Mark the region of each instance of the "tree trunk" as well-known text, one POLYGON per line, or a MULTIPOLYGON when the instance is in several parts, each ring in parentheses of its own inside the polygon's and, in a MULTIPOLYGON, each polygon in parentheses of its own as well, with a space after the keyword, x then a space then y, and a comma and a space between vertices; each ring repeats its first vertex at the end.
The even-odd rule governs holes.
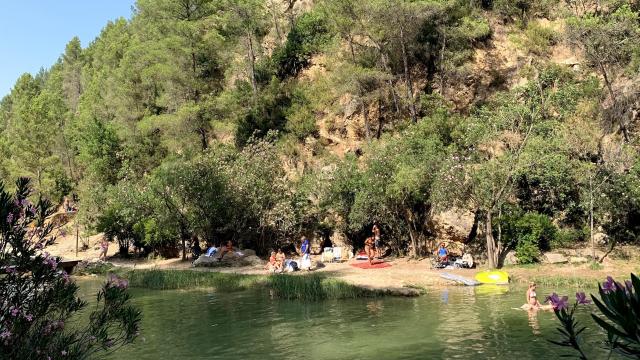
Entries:
POLYGON ((367 141, 367 142, 371 142, 371 131, 369 122, 368 109, 364 101, 364 100, 361 99, 361 104, 364 121, 365 133, 367 141))
POLYGON ((248 47, 249 70, 250 71, 251 83, 254 95, 254 97, 257 97, 258 91, 256 76, 255 71, 255 52, 254 52, 252 36, 250 33, 247 33, 248 47))
POLYGON ((493 236, 492 223, 492 215, 490 211, 488 211, 486 216, 485 223, 485 230, 487 253, 489 267, 493 269, 497 267, 497 257, 495 240, 493 236))
MULTIPOLYGON (((192 71, 194 80, 197 78, 197 64, 196 55, 194 51, 192 51, 191 54, 192 71)), ((197 102, 199 98, 199 91, 197 86, 194 81, 193 94, 193 100, 197 102)))
MULTIPOLYGON (((400 112, 399 103, 397 97, 397 95, 393 86, 393 83, 391 79, 388 79, 387 82, 391 92, 394 105, 395 112, 398 113, 400 112)), ((377 48, 380 53, 383 66, 383 69, 390 75, 392 75, 388 62, 386 55, 383 53, 381 48, 377 48)))
POLYGON ((594 226, 593 205, 593 179, 594 178, 590 177, 589 182, 590 206, 589 204, 590 237, 591 248, 592 258, 594 261, 596 260, 595 251, 594 226))
POLYGON ((445 97, 446 71, 445 73, 444 62, 444 53, 446 49, 446 35, 447 34, 443 35, 443 44, 440 53, 440 70, 441 74, 440 85, 440 93, 443 98, 445 97))
POLYGON ((412 250, 411 248, 410 256, 416 258, 418 255, 418 242, 417 235, 414 230, 412 225, 413 221, 413 215, 410 209, 405 209, 405 218, 407 226, 409 233, 411 245, 412 250))
POLYGON ((182 260, 185 261, 187 260, 186 249, 186 240, 188 236, 186 231, 184 228, 184 226, 181 226, 180 233, 181 240, 182 246, 182 260))
MULTIPOLYGON (((599 66, 604 80, 609 93, 613 103, 613 107, 615 108, 617 103, 617 99, 614 92, 605 67, 602 62, 598 61, 599 66)), ((625 142, 629 142, 629 135, 626 126, 624 122, 624 117, 620 116, 618 121, 619 123, 620 131, 622 132, 625 142)))
POLYGON ((274 25, 276 31, 276 35, 278 40, 278 44, 282 44, 282 32, 281 32, 276 13, 275 5, 272 0, 271 2, 270 0, 270 6, 273 19, 274 25))
POLYGON ((203 151, 208 149, 208 143, 207 134, 207 130, 201 127, 196 130, 200 136, 201 144, 201 146, 203 151))
POLYGON ((402 53, 403 62, 407 93, 407 97, 409 101, 409 108, 411 117, 413 122, 417 122, 417 114, 414 101, 413 94, 413 84, 408 65, 408 57, 406 49, 405 41, 404 36, 404 31, 402 23, 400 25, 400 41, 402 53))
POLYGON ((379 139, 380 139, 382 131, 384 119, 383 121, 382 110, 382 108, 380 100, 378 100, 378 124, 376 134, 376 138, 379 139))
POLYGON ((349 32, 348 38, 348 42, 352 59, 352 61, 355 65, 356 62, 355 51, 353 44, 353 38, 351 34, 349 32))

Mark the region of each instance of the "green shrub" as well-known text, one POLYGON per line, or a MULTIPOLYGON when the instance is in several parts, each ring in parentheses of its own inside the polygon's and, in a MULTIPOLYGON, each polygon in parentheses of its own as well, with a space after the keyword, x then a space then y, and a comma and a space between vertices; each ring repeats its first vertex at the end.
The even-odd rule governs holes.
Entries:
POLYGON ((550 243, 551 248, 557 248, 570 246, 580 241, 584 240, 584 234, 581 229, 567 228, 560 228, 556 233, 556 235, 551 244, 550 243))
POLYGON ((284 130, 287 121, 286 114, 291 104, 291 97, 282 89, 281 82, 274 77, 269 85, 261 92, 256 104, 244 117, 240 118, 236 129, 235 142, 238 147, 244 147, 252 137, 259 139, 264 138, 271 130, 280 131, 284 130))
POLYGON ((523 46, 530 52, 537 55, 544 55, 548 53, 551 46, 557 43, 558 36, 554 30, 548 27, 543 26, 535 22, 533 22, 528 24, 524 32, 523 46))
POLYGON ((513 212, 504 216, 501 223, 504 237, 508 246, 515 248, 517 257, 520 263, 524 264, 536 262, 540 255, 541 251, 545 251, 550 249, 551 244, 555 243, 557 234, 557 229, 548 216, 542 214, 530 212, 522 214, 519 210, 515 209, 513 212))
POLYGON ((278 77, 282 79, 295 76, 308 65, 312 55, 320 50, 321 46, 327 43, 331 37, 326 19, 316 12, 308 12, 299 17, 287 37, 285 44, 280 48, 275 50, 273 56, 273 62, 276 64, 278 77))
POLYGON ((285 130, 293 135, 301 141, 309 136, 317 135, 318 131, 316 124, 316 118, 312 107, 302 91, 295 91, 291 97, 291 104, 286 113, 287 122, 285 128, 285 130))
POLYGON ((526 264, 537 262, 540 255, 539 243, 537 238, 531 234, 527 234, 519 239, 516 248, 516 255, 519 263, 526 264))

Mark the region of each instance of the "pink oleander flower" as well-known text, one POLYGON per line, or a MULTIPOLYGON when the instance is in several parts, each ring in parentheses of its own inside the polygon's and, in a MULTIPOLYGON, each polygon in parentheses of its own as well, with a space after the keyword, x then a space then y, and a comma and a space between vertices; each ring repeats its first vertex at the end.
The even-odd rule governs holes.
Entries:
POLYGON ((30 322, 33 320, 33 315, 29 314, 27 314, 24 316, 27 321, 30 322))
POLYGON ((11 213, 10 212, 7 216, 6 221, 9 225, 10 224, 13 222, 14 215, 11 213))
POLYGON ((60 274, 63 279, 64 279, 65 283, 65 284, 69 284, 71 281, 70 277, 66 271, 61 271, 60 274))
POLYGON ((107 286, 112 287, 116 287, 122 289, 126 289, 128 286, 128 280, 119 278, 116 274, 111 274, 107 282, 107 286))
POLYGON ((611 276, 607 276, 606 280, 602 285, 602 289, 605 294, 607 294, 616 290, 616 285, 614 280, 611 276))
POLYGON ((4 330, 1 334, 0 332, 0 339, 6 339, 10 337, 11 337, 12 333, 8 330, 4 330))
POLYGON ((19 308, 13 307, 13 305, 10 309, 10 312, 13 317, 17 317, 20 313, 20 312, 19 308))
POLYGON ((576 295, 576 300, 578 304, 590 304, 591 302, 591 300, 589 300, 584 292, 577 292, 576 295))
POLYGON ((67 351, 66 350, 62 350, 61 353, 62 356, 66 356, 67 355, 67 351))
POLYGON ((554 310, 560 310, 567 309, 568 307, 568 296, 564 296, 560 297, 556 293, 552 293, 547 299, 551 304, 552 305, 554 310))
POLYGON ((57 269, 58 262, 57 261, 55 258, 51 257, 49 253, 45 253, 44 259, 42 263, 45 265, 47 265, 53 269, 53 270, 57 269))

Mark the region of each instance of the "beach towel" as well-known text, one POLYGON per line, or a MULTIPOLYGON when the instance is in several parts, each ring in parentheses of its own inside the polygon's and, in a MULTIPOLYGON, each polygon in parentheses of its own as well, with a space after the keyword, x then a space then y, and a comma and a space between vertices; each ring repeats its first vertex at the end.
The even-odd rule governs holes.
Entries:
POLYGON ((356 263, 349 264, 354 267, 356 267, 362 269, 378 269, 382 268, 391 267, 391 264, 384 262, 373 262, 373 265, 368 262, 358 262, 356 263))

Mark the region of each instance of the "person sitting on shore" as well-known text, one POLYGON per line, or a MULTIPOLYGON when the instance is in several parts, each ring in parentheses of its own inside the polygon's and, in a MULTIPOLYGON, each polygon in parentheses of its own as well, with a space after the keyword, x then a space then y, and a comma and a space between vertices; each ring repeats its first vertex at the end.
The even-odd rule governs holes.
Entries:
POLYGON ((205 253, 205 256, 210 257, 214 256, 218 251, 218 249, 215 245, 209 244, 207 245, 210 245, 207 249, 205 253))
POLYGON ((371 265, 373 264, 372 261, 375 255, 375 244, 374 237, 368 237, 365 241, 365 253, 367 254, 368 260, 371 265))
POLYGON ((194 261, 199 258, 199 257, 201 254, 201 250, 199 241, 198 237, 194 235, 192 238, 192 250, 191 248, 192 254, 192 261, 194 261))
POLYGON ((283 271, 285 266, 286 256, 283 251, 282 248, 279 248, 277 253, 276 256, 276 265, 278 270, 283 271))
POLYGON ((447 263, 448 261, 449 252, 446 247, 444 242, 443 241, 440 245, 440 246, 437 251, 438 261, 441 263, 447 263))
POLYGON ((276 253, 275 251, 272 251, 268 262, 265 268, 267 270, 271 272, 275 272, 278 268, 277 266, 276 253))
POLYGON ((226 246, 220 248, 220 256, 218 257, 218 261, 222 261, 223 258, 225 254, 232 252, 233 252, 234 249, 233 244, 231 240, 229 240, 228 242, 227 240, 226 246))

